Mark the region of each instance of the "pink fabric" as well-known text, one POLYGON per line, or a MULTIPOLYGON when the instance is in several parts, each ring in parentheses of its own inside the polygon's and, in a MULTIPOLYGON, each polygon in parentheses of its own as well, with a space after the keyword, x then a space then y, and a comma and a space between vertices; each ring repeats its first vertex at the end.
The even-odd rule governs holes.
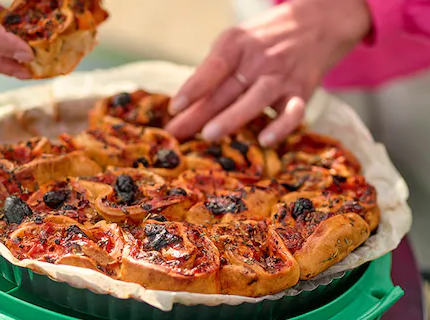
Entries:
MULTIPOLYGON (((354 87, 361 88, 374 88, 397 78, 407 76, 426 69, 430 68, 430 0, 367 0, 373 19, 373 31, 371 36, 367 38, 360 44, 329 73, 324 80, 324 86, 330 89, 345 89, 354 87)), ((275 4, 281 4, 283 0, 274 0, 275 4)))

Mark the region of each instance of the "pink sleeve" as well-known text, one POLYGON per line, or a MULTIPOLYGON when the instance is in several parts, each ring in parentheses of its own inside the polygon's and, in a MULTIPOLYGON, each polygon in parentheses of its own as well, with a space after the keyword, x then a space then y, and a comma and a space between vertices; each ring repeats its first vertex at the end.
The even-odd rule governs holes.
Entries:
POLYGON ((355 88, 373 88, 399 78, 409 76, 430 68, 430 0, 367 0, 371 12, 373 23, 373 30, 371 34, 334 68, 325 78, 324 85, 330 89, 355 88))
POLYGON ((423 36, 430 42, 430 0, 367 0, 368 5, 372 16, 374 32, 372 43, 384 42, 400 35, 405 32, 414 35, 423 36))

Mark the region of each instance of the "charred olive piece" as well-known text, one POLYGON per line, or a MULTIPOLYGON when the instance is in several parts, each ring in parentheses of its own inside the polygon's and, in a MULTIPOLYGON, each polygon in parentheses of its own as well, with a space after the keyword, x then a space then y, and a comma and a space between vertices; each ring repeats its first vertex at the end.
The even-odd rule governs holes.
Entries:
POLYGON ((131 204, 134 200, 135 196, 135 192, 137 189, 136 185, 135 185, 133 180, 130 176, 122 174, 123 175, 118 176, 115 184, 114 188, 118 196, 121 198, 122 202, 126 203, 127 204, 131 204))
POLYGON ((66 201, 67 197, 66 191, 63 189, 59 189, 61 190, 56 190, 50 191, 44 194, 43 199, 45 203, 49 208, 53 209, 57 209, 61 207, 64 203, 66 201))
POLYGON ((347 178, 343 176, 337 175, 332 175, 333 183, 337 186, 338 186, 342 183, 346 182, 347 178))
POLYGON ((142 157, 141 157, 137 159, 133 162, 133 167, 136 168, 138 168, 141 163, 144 167, 148 167, 149 165, 149 163, 146 158, 142 157))
POLYGON ((169 196, 179 195, 186 196, 187 194, 187 193, 184 189, 180 188, 173 188, 169 190, 168 193, 169 196))
POLYGON ((205 202, 205 206, 212 214, 217 215, 221 215, 229 213, 239 213, 247 210, 247 207, 239 197, 228 195, 230 196, 225 196, 211 197, 205 202))
POLYGON ((297 191, 301 186, 301 185, 297 183, 295 184, 281 183, 282 186, 286 189, 288 190, 286 191, 292 192, 297 191))
POLYGON ((148 241, 146 245, 147 249, 150 249, 158 251, 170 244, 175 244, 181 241, 180 237, 179 237, 168 232, 165 226, 156 224, 147 224, 144 229, 145 236, 147 237, 148 241))
POLYGON ((74 235, 73 234, 77 235, 81 235, 86 238, 88 238, 88 236, 76 225, 71 225, 66 229, 66 233, 70 236, 74 235))
POLYGON ((149 218, 150 220, 154 220, 160 222, 164 222, 168 221, 166 217, 161 214, 151 214, 149 218))
POLYGON ((154 167, 160 168, 173 169, 177 167, 180 163, 180 159, 178 155, 172 150, 168 149, 159 149, 156 156, 157 159, 154 164, 154 167))
POLYGON ((292 212, 292 216, 296 219, 300 216, 306 213, 312 212, 315 209, 311 200, 306 198, 299 198, 294 204, 294 208, 292 212))
POLYGON ((132 99, 130 94, 125 92, 124 92, 117 95, 112 98, 112 106, 116 107, 118 106, 123 107, 130 103, 132 99))
POLYGON ((214 144, 214 145, 209 146, 205 152, 206 154, 211 156, 215 158, 218 158, 222 156, 222 150, 221 146, 217 145, 214 144))
POLYGON ((9 26, 19 24, 22 22, 21 16, 18 14, 14 13, 10 13, 4 17, 3 23, 6 27, 9 26))
POLYGON ((229 145, 233 148, 237 150, 244 156, 248 153, 249 149, 248 145, 245 144, 238 141, 234 141, 229 145))
POLYGON ((5 201, 4 206, 4 213, 6 218, 9 223, 17 223, 17 224, 21 223, 23 219, 27 216, 31 216, 33 213, 31 209, 27 204, 27 203, 18 197, 16 196, 8 196, 5 201))
POLYGON ((218 160, 218 162, 224 170, 228 171, 232 171, 236 169, 235 163, 231 158, 225 157, 220 157, 218 160))

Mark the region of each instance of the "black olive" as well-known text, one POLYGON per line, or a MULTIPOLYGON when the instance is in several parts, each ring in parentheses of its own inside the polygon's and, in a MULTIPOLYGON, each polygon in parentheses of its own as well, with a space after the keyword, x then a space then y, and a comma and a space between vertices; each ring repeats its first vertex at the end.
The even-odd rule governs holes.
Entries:
POLYGON ((38 224, 39 225, 43 223, 43 218, 40 216, 36 216, 34 219, 35 224, 38 224))
POLYGON ((5 201, 4 206, 4 213, 6 218, 9 223, 17 223, 17 224, 21 223, 23 219, 27 216, 31 216, 33 213, 31 209, 27 204, 27 203, 18 197, 16 196, 8 196, 5 201))
POLYGON ((112 125, 112 129, 117 130, 121 130, 124 126, 124 124, 122 123, 118 124, 116 124, 112 125))
POLYGON ((66 230, 66 232, 71 239, 72 234, 73 235, 81 235, 86 238, 88 238, 88 237, 79 227, 75 225, 70 225, 66 230))
POLYGON ((64 210, 77 210, 77 207, 74 206, 69 204, 65 204, 62 208, 64 210))
POLYGON ((147 211, 151 210, 152 209, 152 205, 148 203, 145 203, 141 205, 142 209, 146 210, 147 211))
POLYGON ((135 195, 137 188, 133 180, 130 176, 122 174, 123 175, 118 176, 115 184, 114 188, 117 194, 121 199, 121 201, 127 204, 131 204, 134 201, 135 195))
POLYGON ((222 196, 212 197, 208 198, 206 202, 205 201, 205 206, 212 214, 217 215, 221 215, 229 213, 239 213, 247 210, 247 207, 239 197, 228 195, 230 196, 222 196))
POLYGON ((311 200, 306 198, 299 198, 294 204, 294 208, 292 214, 292 216, 296 219, 300 216, 306 213, 308 213, 314 210, 314 208, 313 204, 311 200))
POLYGON ((63 189, 59 189, 61 190, 56 190, 50 191, 44 194, 43 199, 45 203, 49 208, 53 209, 57 209, 63 205, 67 198, 67 194, 65 190, 63 189))
POLYGON ((248 145, 245 144, 238 141, 233 141, 230 146, 235 149, 239 151, 241 154, 245 156, 248 153, 249 149, 248 145))
POLYGON ((117 95, 112 98, 112 106, 117 107, 115 106, 119 106, 123 107, 130 103, 132 99, 130 94, 125 92, 124 92, 117 95))
POLYGON ((141 163, 144 167, 148 167, 149 165, 149 164, 146 158, 142 157, 141 157, 137 159, 133 162, 133 167, 136 168, 138 168, 141 163))
POLYGON ((289 191, 292 192, 297 191, 299 189, 301 185, 299 184, 295 184, 281 183, 281 185, 289 191))
POLYGON ((9 13, 11 14, 7 14, 4 18, 3 23, 6 27, 9 26, 13 25, 20 24, 22 20, 20 15, 15 13, 9 13))
POLYGON ((165 226, 156 224, 146 224, 144 230, 144 232, 148 240, 146 244, 146 249, 154 250, 158 251, 170 244, 174 244, 180 242, 181 238, 168 232, 165 226))
POLYGON ((337 186, 338 186, 342 183, 346 182, 347 178, 343 176, 337 175, 332 175, 333 183, 337 186))
POLYGON ((169 221, 161 214, 151 214, 149 218, 151 220, 159 221, 160 222, 164 222, 169 221))
POLYGON ((211 156, 215 158, 218 158, 222 156, 222 150, 221 146, 217 145, 210 145, 205 152, 206 154, 211 156))
POLYGON ((186 196, 187 194, 187 193, 184 189, 180 188, 173 188, 169 190, 168 193, 169 196, 179 195, 186 196))
POLYGON ((218 160, 219 164, 221 165, 223 169, 227 171, 231 171, 235 170, 236 167, 234 162, 231 158, 225 157, 220 157, 218 160))
POLYGON ((178 155, 172 150, 168 149, 159 149, 156 156, 157 159, 155 163, 154 162, 154 167, 160 168, 173 169, 177 167, 180 163, 180 159, 178 155))

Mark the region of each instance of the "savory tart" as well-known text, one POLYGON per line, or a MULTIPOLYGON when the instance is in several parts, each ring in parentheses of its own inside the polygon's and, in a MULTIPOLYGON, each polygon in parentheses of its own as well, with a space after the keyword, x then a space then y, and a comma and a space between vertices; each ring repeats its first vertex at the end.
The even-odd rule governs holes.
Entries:
POLYGON ((270 119, 263 115, 239 131, 217 143, 210 143, 197 137, 181 144, 161 128, 170 118, 167 112, 169 97, 138 90, 101 99, 89 113, 90 128, 76 135, 62 134, 56 143, 42 137, 0 147, 0 203, 3 208, 0 218, 0 239, 18 259, 31 259, 59 265, 68 265, 95 270, 117 280, 136 283, 153 290, 183 291, 210 294, 226 294, 257 297, 276 293, 294 286, 298 281, 311 279, 343 259, 365 242, 378 227, 380 219, 376 190, 360 173, 360 163, 339 141, 307 130, 303 125, 276 148, 260 148, 257 135, 270 119))

